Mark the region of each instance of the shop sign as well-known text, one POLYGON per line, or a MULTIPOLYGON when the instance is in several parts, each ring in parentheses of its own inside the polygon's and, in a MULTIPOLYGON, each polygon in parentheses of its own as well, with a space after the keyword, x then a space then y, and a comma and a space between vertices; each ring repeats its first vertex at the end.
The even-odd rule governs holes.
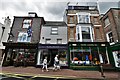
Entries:
POLYGON ((39 48, 47 48, 51 49, 62 48, 68 48, 65 46, 39 46, 39 48))
POLYGON ((86 49, 82 50, 84 49, 78 50, 80 49, 75 49, 73 50, 69 50, 72 52, 91 52, 91 50, 90 49, 86 49))

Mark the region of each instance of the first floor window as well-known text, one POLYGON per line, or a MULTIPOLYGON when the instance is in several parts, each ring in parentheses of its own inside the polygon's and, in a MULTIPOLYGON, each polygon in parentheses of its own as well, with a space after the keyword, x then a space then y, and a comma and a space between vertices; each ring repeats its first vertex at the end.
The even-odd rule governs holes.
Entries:
POLYGON ((31 37, 27 35, 29 34, 24 32, 19 32, 18 37, 17 43, 18 42, 30 42, 31 41, 31 37))
POLYGON ((113 31, 109 32, 105 35, 107 35, 107 41, 111 43, 115 42, 114 41, 112 32, 113 31))

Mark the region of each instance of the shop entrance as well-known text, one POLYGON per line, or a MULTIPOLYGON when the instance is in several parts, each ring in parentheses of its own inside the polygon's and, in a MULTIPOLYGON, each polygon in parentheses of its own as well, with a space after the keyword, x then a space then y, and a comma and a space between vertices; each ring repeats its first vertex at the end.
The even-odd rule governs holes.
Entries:
POLYGON ((51 61, 49 65, 49 66, 53 66, 54 64, 54 60, 55 56, 58 54, 58 49, 51 49, 49 50, 51 55, 50 57, 50 61, 51 61))

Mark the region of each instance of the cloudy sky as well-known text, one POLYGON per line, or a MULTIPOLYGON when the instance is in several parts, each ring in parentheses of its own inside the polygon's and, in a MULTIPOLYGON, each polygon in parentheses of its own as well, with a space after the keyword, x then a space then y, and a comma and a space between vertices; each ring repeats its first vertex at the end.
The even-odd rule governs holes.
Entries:
POLYGON ((78 1, 78 4, 82 4, 85 3, 83 4, 96 3, 94 2, 98 1, 100 10, 100 13, 104 13, 111 7, 118 7, 118 4, 120 0, 106 0, 108 1, 104 0, 58 0, 60 1, 56 0, 0 0, 0 22, 3 23, 5 17, 10 16, 10 17, 13 21, 13 16, 27 16, 28 14, 28 12, 35 12, 39 15, 37 16, 44 17, 44 19, 48 21, 49 20, 55 20, 59 21, 63 19, 63 17, 64 11, 66 7, 68 2, 70 2, 70 4, 76 4, 78 1))

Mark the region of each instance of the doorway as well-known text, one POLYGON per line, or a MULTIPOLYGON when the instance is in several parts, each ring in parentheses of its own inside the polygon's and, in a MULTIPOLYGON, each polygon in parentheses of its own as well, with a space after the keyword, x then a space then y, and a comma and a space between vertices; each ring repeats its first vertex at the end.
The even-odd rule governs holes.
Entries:
POLYGON ((58 53, 58 49, 49 49, 51 55, 50 56, 50 61, 49 66, 53 66, 54 64, 54 59, 55 57, 58 53))

